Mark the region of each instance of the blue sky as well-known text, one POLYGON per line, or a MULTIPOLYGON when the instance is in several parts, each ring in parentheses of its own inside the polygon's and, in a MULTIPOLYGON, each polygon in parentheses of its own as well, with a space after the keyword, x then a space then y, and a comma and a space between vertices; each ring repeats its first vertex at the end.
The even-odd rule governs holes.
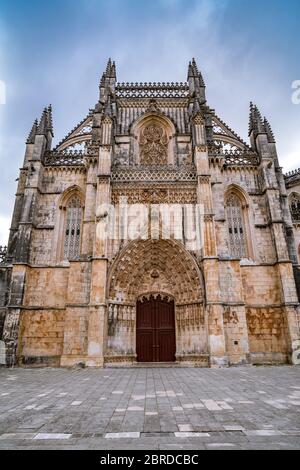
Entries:
POLYGON ((43 107, 51 103, 54 111, 55 142, 59 141, 94 105, 98 98, 98 82, 110 55, 117 63, 118 81, 186 81, 188 60, 195 57, 206 81, 208 102, 229 125, 247 140, 249 100, 253 100, 270 121, 277 139, 280 161, 285 171, 300 167, 300 106, 292 103, 292 82, 300 79, 300 47, 299 32, 300 2, 296 0, 76 0, 54 0, 47 2, 32 0, 0 0, 0 79, 6 83, 6 105, 0 104, 0 244, 7 242, 8 228, 13 207, 18 169, 22 164, 25 140, 35 117, 39 117, 43 107))

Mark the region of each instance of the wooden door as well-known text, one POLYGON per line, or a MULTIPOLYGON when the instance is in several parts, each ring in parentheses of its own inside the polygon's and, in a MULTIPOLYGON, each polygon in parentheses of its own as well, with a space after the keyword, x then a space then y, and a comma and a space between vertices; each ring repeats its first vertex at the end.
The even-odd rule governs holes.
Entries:
POLYGON ((136 340, 137 362, 171 362, 175 361, 175 354, 176 350, 175 335, 174 301, 169 301, 159 296, 155 299, 152 295, 149 299, 144 298, 137 302, 137 335, 136 340))

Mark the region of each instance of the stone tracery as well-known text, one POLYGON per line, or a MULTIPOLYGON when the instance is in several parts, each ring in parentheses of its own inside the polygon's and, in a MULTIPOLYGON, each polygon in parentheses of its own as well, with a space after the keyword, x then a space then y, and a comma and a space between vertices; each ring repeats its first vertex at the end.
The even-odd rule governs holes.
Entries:
POLYGON ((167 163, 168 139, 165 131, 163 127, 159 124, 155 122, 150 122, 152 123, 148 124, 142 129, 140 139, 140 143, 141 163, 146 165, 165 164, 167 163))

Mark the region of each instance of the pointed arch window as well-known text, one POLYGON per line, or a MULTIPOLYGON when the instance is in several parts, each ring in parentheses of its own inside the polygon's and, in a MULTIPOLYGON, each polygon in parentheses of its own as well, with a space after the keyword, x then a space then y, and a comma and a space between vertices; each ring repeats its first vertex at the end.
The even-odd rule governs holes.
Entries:
POLYGON ((82 223, 82 209, 83 211, 81 200, 78 195, 73 195, 68 201, 65 208, 66 212, 65 219, 64 235, 63 254, 63 260, 75 260, 79 258, 80 254, 81 227, 82 223))
POLYGON ((248 258, 247 237, 245 223, 244 208, 241 199, 234 193, 230 193, 226 201, 226 215, 228 227, 229 245, 230 256, 237 258, 248 258))
POLYGON ((292 193, 291 197, 290 195, 290 209, 292 217, 293 222, 300 222, 300 195, 295 193, 292 193))

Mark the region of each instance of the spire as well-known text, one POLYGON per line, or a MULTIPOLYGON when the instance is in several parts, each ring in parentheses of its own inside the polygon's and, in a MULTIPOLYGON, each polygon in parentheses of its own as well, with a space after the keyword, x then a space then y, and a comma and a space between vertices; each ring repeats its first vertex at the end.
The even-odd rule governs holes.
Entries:
POLYGON ((206 103, 205 83, 202 75, 201 72, 199 72, 197 64, 194 58, 193 58, 191 62, 189 62, 188 71, 188 78, 187 78, 189 86, 190 95, 192 98, 195 94, 200 99, 200 103, 201 105, 205 103, 206 103))
POLYGON ((28 136, 26 143, 29 144, 33 144, 35 140, 36 132, 37 134, 38 125, 38 121, 36 118, 33 124, 32 128, 28 136))
POLYGON ((109 58, 108 61, 106 68, 106 70, 101 79, 110 78, 116 79, 116 67, 115 62, 110 59, 112 58, 109 58))
POLYGON ((198 73, 198 69, 197 64, 195 58, 192 58, 192 66, 194 70, 195 74, 195 77, 198 73))
POLYGON ((276 143, 275 137, 271 127, 265 116, 264 118, 264 127, 267 134, 269 143, 276 143))
POLYGON ((115 61, 112 62, 111 71, 111 78, 117 79, 116 78, 116 68, 115 61))
POLYGON ((105 73, 103 73, 101 78, 100 81, 100 87, 104 87, 105 85, 105 73))
POLYGON ((205 83, 201 72, 198 69, 198 67, 195 58, 193 58, 192 61, 191 66, 193 70, 194 75, 192 76, 199 78, 199 83, 201 87, 205 87, 205 83))
POLYGON ((44 108, 42 115, 39 122, 37 130, 37 134, 42 135, 46 135, 47 131, 48 112, 48 109, 46 108, 44 108))
POLYGON ((52 112, 52 107, 50 104, 49 106, 44 108, 40 121, 37 128, 37 132, 36 133, 40 135, 46 135, 49 131, 53 137, 53 133, 52 112))
POLYGON ((252 102, 250 102, 250 106, 249 123, 249 136, 254 129, 255 125, 254 110, 254 106, 252 102))
POLYGON ((52 111, 52 106, 51 103, 48 107, 47 112, 47 131, 48 131, 52 134, 52 138, 54 135, 53 128, 52 111))
POLYGON ((265 129, 264 124, 261 113, 260 112, 257 106, 250 102, 250 107, 249 128, 249 135, 250 135, 252 131, 256 134, 265 133, 265 129))
POLYGON ((189 62, 188 71, 188 81, 189 79, 194 77, 194 73, 193 69, 192 64, 193 63, 189 62))
POLYGON ((108 61, 105 74, 107 76, 105 77, 110 77, 112 65, 111 58, 109 58, 108 61))

